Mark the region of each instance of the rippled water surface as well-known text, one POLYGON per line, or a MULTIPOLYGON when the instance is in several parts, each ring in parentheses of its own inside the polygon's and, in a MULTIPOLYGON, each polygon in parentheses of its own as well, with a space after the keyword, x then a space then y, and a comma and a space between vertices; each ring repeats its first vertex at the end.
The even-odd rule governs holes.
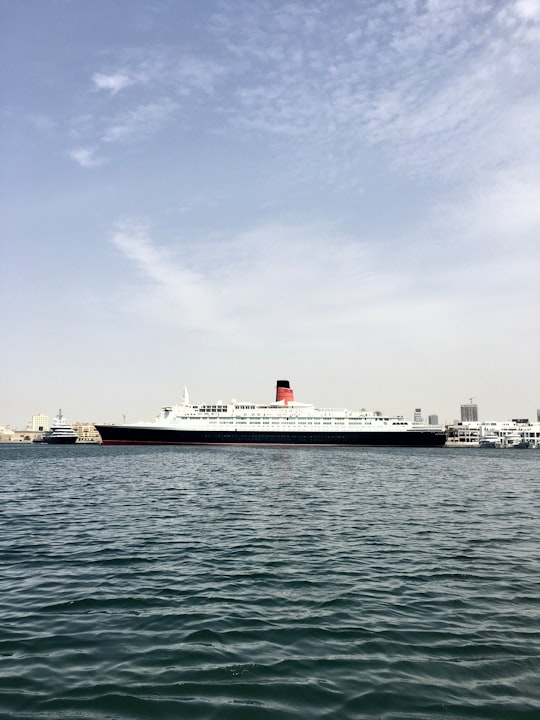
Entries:
POLYGON ((303 718, 372 719, 540 718, 540 450, 426 450, 339 448, 137 448, 0 446, 0 717, 33 719, 198 718, 226 720, 303 718))

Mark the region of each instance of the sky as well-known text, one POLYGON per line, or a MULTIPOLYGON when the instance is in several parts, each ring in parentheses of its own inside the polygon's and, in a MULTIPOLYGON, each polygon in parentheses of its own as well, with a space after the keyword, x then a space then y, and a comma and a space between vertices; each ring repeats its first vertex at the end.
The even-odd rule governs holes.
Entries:
POLYGON ((535 419, 540 399, 540 0, 19 0, 0 0, 0 198, 1 242, 0 424, 22 429, 37 412, 54 416, 60 406, 70 421, 135 421, 154 417, 163 405, 178 402, 186 385, 192 402, 273 401, 276 379, 289 379, 297 400, 325 407, 363 408, 411 417, 417 407, 447 423, 459 417, 461 404, 473 397, 482 420, 535 419))

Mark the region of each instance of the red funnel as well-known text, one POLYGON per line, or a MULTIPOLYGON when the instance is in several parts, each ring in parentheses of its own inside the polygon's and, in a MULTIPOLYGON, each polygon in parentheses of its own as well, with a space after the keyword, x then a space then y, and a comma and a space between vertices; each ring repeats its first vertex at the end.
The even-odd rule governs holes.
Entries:
POLYGON ((276 388, 276 402, 284 401, 284 405, 294 401, 294 393, 290 386, 289 381, 285 380, 278 380, 276 388))

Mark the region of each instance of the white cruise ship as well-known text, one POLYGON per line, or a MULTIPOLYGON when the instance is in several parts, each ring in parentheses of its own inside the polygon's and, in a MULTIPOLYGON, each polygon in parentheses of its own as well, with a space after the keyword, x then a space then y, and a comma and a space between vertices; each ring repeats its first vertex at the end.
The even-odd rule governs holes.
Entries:
POLYGON ((442 447, 447 437, 441 426, 420 425, 398 417, 384 416, 373 412, 318 408, 294 400, 294 394, 288 380, 277 380, 276 401, 268 404, 237 403, 190 404, 186 391, 181 405, 165 407, 154 421, 117 425, 96 424, 104 445, 188 444, 257 445, 362 445, 420 447, 442 447))

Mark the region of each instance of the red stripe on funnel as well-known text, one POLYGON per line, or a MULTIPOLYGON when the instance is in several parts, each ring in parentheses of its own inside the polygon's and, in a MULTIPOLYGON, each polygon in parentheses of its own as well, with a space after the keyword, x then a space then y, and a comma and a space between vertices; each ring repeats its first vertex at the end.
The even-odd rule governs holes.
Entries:
POLYGON ((276 402, 284 401, 284 405, 294 401, 294 393, 290 386, 288 381, 278 380, 276 390, 276 402))

